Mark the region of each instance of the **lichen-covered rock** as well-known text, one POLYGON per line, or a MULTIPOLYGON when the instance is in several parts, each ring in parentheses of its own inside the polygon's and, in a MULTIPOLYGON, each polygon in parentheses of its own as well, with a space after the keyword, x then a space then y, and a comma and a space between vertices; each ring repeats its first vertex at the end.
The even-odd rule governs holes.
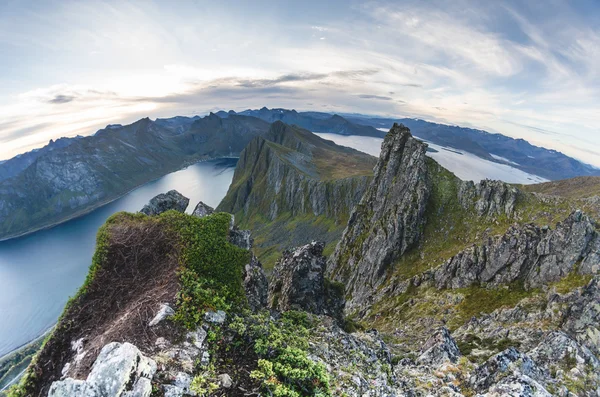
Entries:
POLYGON ((503 215, 512 216, 520 193, 517 188, 506 183, 499 181, 485 179, 476 185, 471 181, 462 181, 459 186, 458 195, 458 199, 462 206, 466 209, 474 208, 479 216, 493 217, 503 215))
POLYGON ((485 393, 492 387, 511 374, 520 378, 524 376, 539 381, 545 380, 547 376, 528 355, 522 353, 513 348, 510 348, 490 358, 476 369, 471 376, 469 380, 470 385, 476 392, 485 393))
POLYGON ((251 237, 251 232, 248 230, 240 230, 236 227, 233 227, 229 233, 229 241, 233 244, 243 249, 250 250, 253 244, 253 240, 251 237))
POLYGON ((183 196, 182 194, 175 190, 168 191, 170 192, 160 194, 152 198, 148 204, 144 206, 140 212, 151 216, 160 214, 169 210, 173 210, 184 213, 189 203, 189 199, 183 196))
POLYGON ((339 303, 335 303, 335 307, 327 307, 328 300, 337 302, 337 299, 328 299, 325 282, 326 259, 323 255, 324 244, 320 242, 312 242, 312 243, 284 252, 282 257, 276 265, 273 271, 272 281, 269 287, 269 305, 272 310, 282 311, 293 310, 302 310, 316 314, 325 314, 335 318, 340 318, 339 303))
POLYGON ((381 155, 374 171, 374 177, 360 202, 353 210, 341 240, 338 244, 332 259, 330 271, 333 279, 346 284, 346 293, 352 297, 347 303, 347 310, 356 310, 359 306, 368 304, 375 289, 383 283, 388 268, 395 260, 417 244, 421 236, 425 220, 425 209, 430 193, 425 153, 427 145, 412 137, 409 130, 402 125, 395 124, 383 140, 381 155))
POLYGON ((576 270, 581 274, 591 274, 600 270, 600 255, 597 250, 600 238, 593 221, 579 211, 575 211, 553 230, 528 224, 521 226, 513 226, 502 236, 488 238, 484 244, 471 247, 452 257, 435 271, 435 285, 439 288, 464 288, 476 283, 488 283, 496 286, 510 283, 517 280, 524 280, 527 288, 538 287, 558 280, 576 270))
POLYGON ((194 216, 200 218, 205 217, 214 213, 214 209, 201 201, 196 205, 196 206, 192 214, 194 216))
POLYGON ((244 273, 244 278, 243 282, 249 307, 254 312, 267 307, 268 301, 268 281, 261 264, 255 256, 253 255, 250 262, 245 266, 244 273))
POLYGON ((461 354, 456 343, 447 328, 443 327, 430 337, 421 349, 421 353, 417 360, 419 363, 436 367, 448 362, 456 363, 461 354))
POLYGON ((167 304, 161 304, 161 306, 159 310, 155 316, 150 322, 149 325, 150 327, 155 326, 164 320, 174 315, 175 313, 174 309, 173 309, 167 304))
POLYGON ((133 345, 129 343, 122 343, 113 342, 103 347, 94 364, 89 375, 85 381, 68 378, 64 380, 54 382, 51 386, 48 397, 70 397, 74 396, 91 397, 120 397, 133 396, 132 392, 136 390, 135 396, 149 397, 152 390, 150 382, 157 369, 155 361, 146 357, 133 345))

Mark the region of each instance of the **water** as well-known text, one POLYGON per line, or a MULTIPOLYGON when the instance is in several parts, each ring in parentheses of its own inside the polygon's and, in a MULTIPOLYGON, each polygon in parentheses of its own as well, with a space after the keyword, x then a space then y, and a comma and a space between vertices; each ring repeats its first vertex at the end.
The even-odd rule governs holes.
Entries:
POLYGON ((0 357, 37 337, 55 323, 69 297, 75 294, 87 274, 95 246, 96 232, 109 216, 120 211, 134 212, 139 210, 153 197, 174 188, 191 200, 187 212, 191 212, 200 200, 215 208, 225 195, 232 180, 236 159, 222 159, 197 164, 165 176, 136 189, 123 197, 86 215, 49 229, 16 239, 0 242, 0 357))
MULTIPOLYGON (((436 160, 439 164, 452 172, 458 177, 463 180, 470 180, 478 182, 484 179, 489 179, 500 180, 508 183, 529 184, 545 182, 548 180, 539 176, 528 173, 509 165, 497 163, 483 159, 467 152, 454 149, 449 149, 426 141, 430 148, 434 149, 438 152, 428 152, 427 155, 436 160)), ((321 137, 333 141, 337 144, 353 148, 374 156, 379 157, 381 149, 382 138, 359 136, 344 136, 336 134, 326 133, 315 133, 321 137)))

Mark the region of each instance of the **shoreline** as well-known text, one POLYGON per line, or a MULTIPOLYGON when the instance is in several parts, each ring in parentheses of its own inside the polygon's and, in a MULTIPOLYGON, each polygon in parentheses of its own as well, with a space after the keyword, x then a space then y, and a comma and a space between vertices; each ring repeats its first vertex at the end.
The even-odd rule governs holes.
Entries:
POLYGON ((240 159, 236 156, 224 156, 218 157, 196 161, 185 165, 181 168, 174 170, 155 178, 135 186, 123 193, 118 195, 118 196, 98 203, 86 209, 71 215, 61 220, 53 222, 51 224, 40 226, 22 233, 0 238, 0 243, 23 237, 58 226, 62 224, 82 217, 127 195, 137 189, 147 184, 158 180, 169 174, 186 169, 193 165, 200 163, 222 159, 240 159))

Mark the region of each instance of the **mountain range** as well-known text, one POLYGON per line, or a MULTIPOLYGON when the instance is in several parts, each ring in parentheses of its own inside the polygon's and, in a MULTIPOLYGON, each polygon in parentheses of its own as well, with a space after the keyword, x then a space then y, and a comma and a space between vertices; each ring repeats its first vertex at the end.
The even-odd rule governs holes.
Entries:
MULTIPOLYGON (((298 112, 294 110, 261 108, 238 113, 221 111, 204 117, 177 117, 153 120, 146 118, 125 126, 117 124, 109 125, 90 136, 58 139, 40 149, 25 153, 0 163, 0 239, 10 238, 53 225, 85 213, 118 197, 138 186, 197 161, 226 156, 238 157, 244 148, 253 138, 267 134, 271 124, 278 121, 311 131, 360 136, 382 137, 385 133, 377 129, 391 125, 395 119, 372 118, 353 115, 346 117, 318 112, 298 112)), ((555 151, 533 146, 525 141, 465 128, 441 125, 413 119, 400 119, 420 138, 445 146, 469 152, 487 160, 507 165, 550 179, 559 179, 579 176, 600 175, 600 171, 555 151)))

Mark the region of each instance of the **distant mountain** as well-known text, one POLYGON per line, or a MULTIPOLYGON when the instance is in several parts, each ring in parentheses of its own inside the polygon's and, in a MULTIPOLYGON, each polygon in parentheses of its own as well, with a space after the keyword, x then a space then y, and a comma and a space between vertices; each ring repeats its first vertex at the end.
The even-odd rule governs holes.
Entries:
MULTIPOLYGON (((294 110, 280 109, 281 108, 271 109, 264 107, 258 110, 246 110, 237 114, 260 118, 270 123, 277 121, 281 121, 287 124, 294 125, 304 128, 313 132, 334 133, 344 135, 358 135, 379 137, 383 137, 385 134, 371 126, 354 123, 341 116, 334 114, 315 112, 298 112, 294 110)), ((234 111, 222 112, 216 113, 221 117, 228 117, 229 115, 236 114, 234 111)))
POLYGON ((138 186, 197 161, 226 156, 237 156, 250 140, 269 131, 269 123, 253 117, 234 115, 226 119, 211 114, 205 117, 161 119, 155 121, 145 118, 127 126, 110 125, 91 136, 52 141, 44 148, 18 156, 0 165, 0 238, 9 238, 58 223, 79 215, 110 201, 138 186))
POLYGON ((61 138, 55 141, 51 140, 45 147, 28 152, 17 156, 11 159, 0 162, 0 181, 13 177, 31 165, 36 159, 53 151, 65 148, 81 137, 72 138, 61 138))
POLYGON ((394 122, 401 123, 408 127, 415 136, 439 145, 466 151, 490 161, 509 165, 520 170, 552 180, 571 178, 579 176, 600 176, 600 170, 594 167, 567 156, 560 152, 532 145, 524 139, 516 139, 499 134, 493 134, 486 131, 434 123, 417 119, 403 118, 399 119, 387 118, 373 118, 366 116, 346 116, 347 120, 359 124, 368 125, 376 128, 389 129, 394 122))

